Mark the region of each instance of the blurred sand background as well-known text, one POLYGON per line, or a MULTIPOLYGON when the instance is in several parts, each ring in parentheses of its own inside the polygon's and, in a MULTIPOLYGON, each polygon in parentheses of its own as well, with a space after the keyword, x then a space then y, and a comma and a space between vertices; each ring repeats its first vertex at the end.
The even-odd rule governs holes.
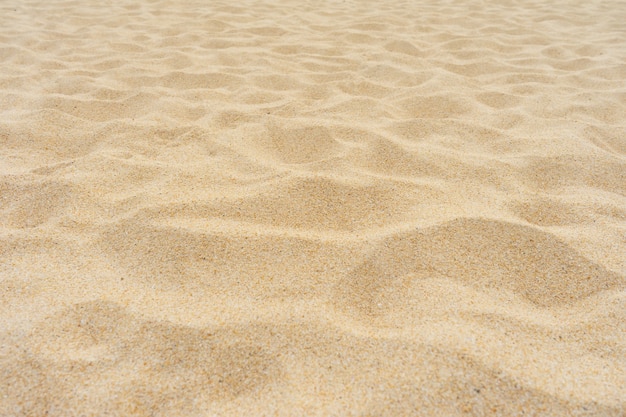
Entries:
POLYGON ((0 2, 0 416, 421 415, 626 415, 626 4, 612 1, 246 1, 9 1, 0 2))

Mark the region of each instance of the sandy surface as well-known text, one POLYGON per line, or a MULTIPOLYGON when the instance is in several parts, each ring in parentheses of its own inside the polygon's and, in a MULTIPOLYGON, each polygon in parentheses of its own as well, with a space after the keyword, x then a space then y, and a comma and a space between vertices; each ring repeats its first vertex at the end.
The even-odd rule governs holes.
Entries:
POLYGON ((623 2, 552 2, 275 1, 134 1, 11 1, 0 2, 0 416, 416 415, 626 415, 626 8, 623 2))

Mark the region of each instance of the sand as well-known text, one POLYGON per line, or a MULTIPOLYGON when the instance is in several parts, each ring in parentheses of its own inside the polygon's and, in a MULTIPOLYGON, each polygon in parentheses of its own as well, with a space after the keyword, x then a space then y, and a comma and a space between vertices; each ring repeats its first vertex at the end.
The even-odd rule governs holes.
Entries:
POLYGON ((626 415, 626 8, 623 2, 344 1, 7 1, 0 2, 0 416, 293 416, 626 415))

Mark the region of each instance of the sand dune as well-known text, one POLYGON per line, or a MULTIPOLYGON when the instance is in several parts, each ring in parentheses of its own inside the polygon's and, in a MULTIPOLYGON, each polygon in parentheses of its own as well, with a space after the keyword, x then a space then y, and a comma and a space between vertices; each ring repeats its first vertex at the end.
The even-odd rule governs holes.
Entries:
POLYGON ((0 416, 87 415, 205 416, 214 415, 624 415, 626 411, 626 185, 626 10, 620 2, 331 2, 187 2, 157 1, 83 2, 3 1, 0 15, 0 416))

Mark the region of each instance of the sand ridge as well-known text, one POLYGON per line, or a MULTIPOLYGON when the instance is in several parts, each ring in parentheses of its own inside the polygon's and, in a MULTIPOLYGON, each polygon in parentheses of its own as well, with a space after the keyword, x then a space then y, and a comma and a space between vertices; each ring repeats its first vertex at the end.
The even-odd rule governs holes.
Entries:
POLYGON ((450 2, 363 1, 177 2, 169 1, 30 1, 0 3, 0 292, 0 416, 81 415, 201 416, 218 415, 577 415, 620 416, 626 413, 626 60, 626 10, 620 2, 450 2))

